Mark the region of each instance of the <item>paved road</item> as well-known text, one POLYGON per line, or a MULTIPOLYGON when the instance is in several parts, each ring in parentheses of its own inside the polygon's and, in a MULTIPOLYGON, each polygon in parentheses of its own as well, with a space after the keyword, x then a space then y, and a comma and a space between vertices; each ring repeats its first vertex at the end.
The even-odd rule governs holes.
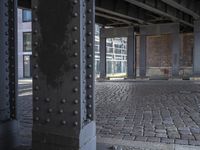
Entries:
MULTIPOLYGON (((133 141, 142 141, 162 143, 166 143, 186 145, 200 145, 200 82, 182 81, 145 81, 141 82, 96 82, 96 109, 97 131, 98 136, 102 138, 109 138, 133 141)), ((21 135, 23 138, 22 142, 26 145, 30 145, 31 141, 32 114, 31 89, 31 84, 28 82, 24 82, 20 84, 19 99, 21 109, 21 126, 22 130, 21 135)))

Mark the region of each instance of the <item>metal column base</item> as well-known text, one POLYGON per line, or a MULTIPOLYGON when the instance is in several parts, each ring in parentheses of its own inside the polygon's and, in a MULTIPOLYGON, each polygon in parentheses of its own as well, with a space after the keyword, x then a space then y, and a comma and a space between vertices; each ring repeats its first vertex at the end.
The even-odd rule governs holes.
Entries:
POLYGON ((19 126, 18 121, 7 121, 9 122, 1 123, 0 124, 0 150, 11 150, 16 147, 19 146, 20 142, 19 131, 19 126))

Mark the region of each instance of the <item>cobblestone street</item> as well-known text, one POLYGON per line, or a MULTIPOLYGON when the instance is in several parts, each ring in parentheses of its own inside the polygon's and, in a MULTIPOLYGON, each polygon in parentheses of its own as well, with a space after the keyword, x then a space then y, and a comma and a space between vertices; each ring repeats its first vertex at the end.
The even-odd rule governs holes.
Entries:
MULTIPOLYGON (((133 82, 96 82, 96 104, 97 136, 103 138, 108 138, 132 141, 150 142, 185 145, 200 145, 200 82, 184 81, 137 81, 133 82)), ((30 83, 25 84, 20 82, 19 99, 21 110, 21 126, 22 130, 21 135, 23 138, 23 144, 30 145, 31 137, 32 118, 31 85, 30 83)))

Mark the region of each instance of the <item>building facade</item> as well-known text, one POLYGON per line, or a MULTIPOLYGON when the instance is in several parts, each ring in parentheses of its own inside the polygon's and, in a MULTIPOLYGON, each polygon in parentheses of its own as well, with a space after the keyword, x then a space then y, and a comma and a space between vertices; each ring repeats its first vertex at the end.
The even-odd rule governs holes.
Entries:
MULTIPOLYGON (((107 77, 125 77, 127 74, 127 38, 123 37, 117 37, 115 38, 107 38, 106 43, 106 67, 107 77)), ((99 49, 100 45, 100 27, 99 25, 95 25, 95 69, 96 77, 99 77, 100 71, 100 53, 99 49)))
POLYGON ((18 77, 21 78, 30 78, 32 77, 31 66, 32 48, 32 33, 31 35, 32 29, 31 20, 32 20, 31 16, 31 11, 26 9, 18 9, 18 77))

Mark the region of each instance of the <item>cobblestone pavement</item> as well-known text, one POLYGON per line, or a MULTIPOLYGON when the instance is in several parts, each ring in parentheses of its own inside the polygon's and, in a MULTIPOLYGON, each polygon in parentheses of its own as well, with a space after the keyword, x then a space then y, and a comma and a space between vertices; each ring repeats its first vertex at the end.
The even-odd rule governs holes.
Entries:
POLYGON ((200 85, 189 81, 147 81, 145 82, 99 82, 96 86, 96 96, 97 130, 97 134, 102 137, 120 139, 138 141, 157 142, 174 144, 193 145, 200 145, 200 85))
MULTIPOLYGON (((173 144, 192 145, 200 145, 200 82, 182 81, 145 81, 141 82, 96 82, 96 109, 97 131, 97 135, 102 138, 109 138, 136 141, 141 141, 173 144)), ((19 104, 21 107, 21 129, 22 143, 25 145, 30 145, 31 141, 32 115, 31 88, 31 84, 24 83, 20 85, 19 96, 19 104)))

